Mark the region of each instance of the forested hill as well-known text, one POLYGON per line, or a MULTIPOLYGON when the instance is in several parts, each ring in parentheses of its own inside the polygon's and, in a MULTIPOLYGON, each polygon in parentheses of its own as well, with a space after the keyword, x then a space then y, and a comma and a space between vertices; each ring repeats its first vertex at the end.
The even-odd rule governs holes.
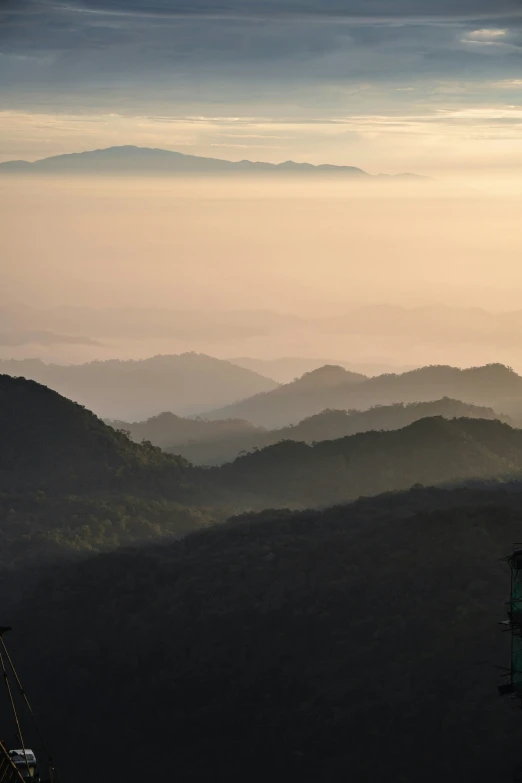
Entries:
POLYGON ((0 373, 32 379, 87 407, 98 415, 115 419, 132 419, 152 416, 167 410, 185 414, 196 413, 200 410, 233 402, 260 392, 269 391, 278 387, 277 383, 252 371, 203 354, 187 353, 178 355, 156 356, 148 359, 121 361, 117 360, 97 361, 79 365, 46 364, 38 360, 0 360, 0 373))
POLYGON ((479 406, 446 397, 441 399, 428 402, 400 403, 385 406, 378 405, 368 410, 358 411, 326 410, 304 420, 297 425, 288 427, 272 433, 280 439, 289 439, 308 442, 330 440, 372 430, 391 430, 400 429, 422 418, 441 416, 447 419, 462 418, 497 419, 513 426, 513 420, 509 417, 499 414, 490 407, 479 406))
POLYGON ((3 438, 0 453, 0 575, 17 564, 112 548, 125 543, 181 535, 241 511, 287 506, 294 508, 316 507, 351 501, 360 496, 409 488, 415 484, 434 485, 467 481, 505 481, 522 476, 522 432, 496 420, 424 418, 398 431, 368 432, 312 445, 290 440, 253 452, 219 468, 197 468, 176 455, 168 455, 150 444, 136 444, 83 408, 35 382, 0 375, 0 429, 3 438))
POLYGON ((134 444, 124 435, 113 430, 87 410, 41 385, 24 379, 0 375, 0 606, 8 599, 13 587, 3 588, 3 579, 15 578, 17 567, 31 566, 28 577, 33 578, 35 566, 92 551, 101 551, 127 543, 181 535, 223 518, 217 510, 206 510, 203 500, 195 504, 194 470, 184 459, 164 453, 152 446, 134 444))
MULTIPOLYGON (((107 424, 117 429, 125 431, 136 442, 148 441, 164 449, 173 449, 188 444, 201 443, 221 443, 238 442, 238 448, 232 456, 236 456, 243 446, 243 438, 248 443, 252 438, 254 441, 253 445, 259 445, 255 437, 264 433, 264 428, 256 427, 246 420, 236 419, 209 421, 203 418, 186 418, 178 416, 170 412, 165 412, 141 422, 128 422, 121 420, 107 420, 107 424)), ((183 453, 181 448, 177 453, 183 453)))
POLYGON ((294 424, 306 417, 319 413, 327 408, 364 410, 376 405, 388 405, 400 402, 423 402, 448 397, 481 406, 491 407, 499 413, 518 417, 522 417, 522 378, 509 368, 499 364, 463 369, 446 366, 429 366, 401 374, 387 374, 371 378, 360 377, 344 377, 342 368, 335 368, 325 373, 331 383, 323 383, 323 369, 309 374, 309 381, 304 389, 298 381, 266 393, 262 393, 204 415, 211 419, 244 418, 257 425, 272 428, 294 424))
POLYGON ((40 491, 50 496, 63 497, 73 495, 96 497, 127 494, 142 498, 175 500, 192 506, 213 505, 256 509, 281 504, 299 507, 343 502, 359 496, 406 488, 417 483, 432 485, 450 481, 501 478, 517 475, 522 469, 522 432, 496 420, 423 418, 403 429, 386 432, 371 431, 313 445, 287 440, 238 458, 232 463, 206 471, 194 467, 180 457, 167 454, 149 444, 136 444, 83 408, 41 385, 22 379, 0 376, 0 423, 3 439, 0 461, 0 493, 33 493, 40 491))
POLYGON ((60 494, 90 492, 105 489, 127 490, 141 484, 158 481, 164 492, 169 488, 173 492, 183 473, 189 466, 185 460, 165 453, 152 446, 135 444, 123 434, 106 425, 91 412, 42 385, 24 379, 0 375, 0 431, 2 435, 0 454, 0 489, 4 491, 43 490, 60 494))
POLYGON ((339 438, 365 431, 399 429, 421 418, 436 416, 447 418, 475 418, 498 419, 510 424, 515 424, 510 418, 497 413, 492 409, 445 398, 433 402, 401 404, 375 407, 367 411, 326 410, 304 420, 298 424, 277 430, 267 431, 244 420, 235 419, 210 421, 203 419, 188 419, 165 413, 146 421, 137 423, 109 422, 112 426, 124 429, 137 442, 147 440, 173 453, 182 455, 193 463, 204 465, 220 464, 235 459, 241 452, 272 445, 282 440, 303 441, 309 443, 339 438))
POLYGON ((38 713, 43 715, 65 778, 81 783, 161 779, 167 770, 181 780, 202 783, 223 779, 258 781, 274 780, 337 783, 341 780, 440 783, 510 781, 520 754, 520 716, 496 694, 500 675, 496 668, 509 662, 509 641, 496 624, 504 615, 511 577, 502 558, 521 537, 522 495, 501 490, 461 494, 417 490, 399 497, 377 499, 322 513, 266 513, 192 536, 174 545, 118 552, 53 572, 9 620, 17 628, 10 644, 38 713))
POLYGON ((405 489, 417 483, 431 485, 460 481, 502 479, 522 476, 522 431, 495 420, 463 419, 446 420, 440 416, 420 420, 401 430, 363 433, 333 441, 324 441, 314 445, 288 441, 248 454, 210 472, 221 489, 251 499, 254 508, 260 504, 276 506, 286 505, 297 508, 346 502, 362 495, 373 495, 392 490, 405 489))

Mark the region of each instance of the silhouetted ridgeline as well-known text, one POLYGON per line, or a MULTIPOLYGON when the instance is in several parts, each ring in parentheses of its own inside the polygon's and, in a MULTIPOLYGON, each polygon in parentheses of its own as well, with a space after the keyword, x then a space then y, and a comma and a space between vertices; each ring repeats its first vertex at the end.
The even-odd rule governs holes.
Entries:
POLYGON ((127 491, 150 483, 149 489, 175 493, 183 482, 183 474, 191 465, 181 458, 169 455, 150 445, 135 444, 124 435, 107 426, 91 412, 42 385, 23 379, 2 375, 0 379, 0 431, 2 435, 0 454, 0 487, 5 491, 43 490, 55 494, 71 493, 80 494, 114 490, 127 491))
POLYGON ((127 431, 132 439, 137 442, 147 440, 173 453, 180 454, 193 463, 205 465, 220 464, 235 459, 241 452, 273 445, 283 440, 303 441, 308 443, 339 438, 365 431, 399 429, 421 418, 436 416, 447 418, 474 418, 497 419, 513 425, 511 418, 501 416, 491 409, 445 398, 434 402, 402 404, 375 407, 367 411, 326 410, 304 420, 297 425, 271 431, 267 431, 244 420, 235 419, 225 420, 184 419, 167 412, 144 422, 130 423, 119 421, 108 422, 114 427, 127 431))
POLYGON ((238 443, 237 451, 233 451, 233 457, 243 448, 243 440, 257 444, 256 437, 265 433, 264 428, 256 427, 246 420, 235 419, 211 421, 200 418, 191 419, 181 417, 169 412, 164 412, 145 421, 139 422, 128 422, 120 420, 107 420, 106 423, 116 429, 126 431, 135 442, 149 441, 155 445, 165 449, 172 447, 201 443, 219 444, 238 443))
POLYGON ((222 176, 229 174, 241 175, 320 176, 337 176, 366 181, 399 180, 421 182, 427 178, 411 174, 373 176, 354 166, 318 165, 288 161, 278 164, 245 160, 239 161, 231 161, 184 154, 175 151, 126 145, 76 153, 54 156, 31 162, 16 160, 0 163, 0 174, 55 174, 110 174, 187 175, 199 174, 208 175, 216 174, 222 176))
POLYGON ((286 441, 246 455, 209 473, 221 490, 249 499, 254 508, 261 505, 286 506, 297 508, 347 502, 361 496, 408 488, 415 484, 433 485, 477 479, 486 480, 494 478, 505 480, 522 476, 522 430, 513 429, 495 420, 467 419, 446 420, 440 416, 420 420, 401 430, 385 432, 370 431, 338 440, 320 442, 315 445, 286 441))
MULTIPOLYGON (((356 363, 327 359, 312 359, 301 357, 285 357, 274 359, 260 359, 249 357, 235 357, 229 360, 240 366, 250 369, 263 375, 272 378, 280 383, 288 383, 308 372, 313 371, 327 365, 341 366, 345 370, 371 376, 392 372, 403 372, 414 368, 411 366, 395 366, 378 362, 368 363, 360 362, 356 363)), ((330 320, 315 318, 314 325, 316 330, 326 329, 330 328, 330 320)), ((354 326, 354 332, 361 328, 357 322, 354 326)), ((390 325, 386 324, 386 328, 390 325)))
POLYGON ((302 379, 274 390, 205 414, 209 419, 244 418, 257 425, 273 428, 291 424, 329 408, 340 409, 366 409, 376 405, 388 405, 400 402, 423 402, 448 397, 481 406, 491 407, 499 413, 517 417, 522 417, 522 378, 509 368, 499 364, 462 370, 446 366, 430 366, 397 375, 392 373, 371 378, 345 376, 342 368, 325 368, 309 374, 305 385, 302 379))
POLYGON ((135 444, 84 409, 43 386, 25 380, 2 376, 0 386, 2 401, 0 413, 4 438, 0 467, 0 490, 10 493, 43 492, 54 497, 76 495, 95 497, 126 494, 151 499, 164 498, 189 505, 207 504, 240 508, 261 508, 267 505, 289 505, 293 507, 324 505, 351 500, 359 496, 406 488, 416 483, 433 484, 472 479, 510 478, 522 471, 522 432, 496 420, 424 418, 401 430, 386 432, 371 431, 340 439, 320 442, 314 445, 287 440, 239 458, 232 463, 209 470, 194 467, 179 456, 169 455, 148 444, 135 444))
POLYGON ((493 665, 507 661, 509 641, 495 626, 503 614, 509 575, 500 559, 521 536, 522 494, 499 489, 486 492, 420 490, 319 513, 268 512, 185 538, 177 544, 105 555, 50 573, 39 589, 28 595, 12 621, 18 631, 11 643, 38 710, 44 709, 53 744, 59 747, 66 775, 79 783, 161 779, 167 769, 183 781, 246 780, 282 780, 336 783, 341 780, 440 783, 509 781, 519 747, 519 717, 497 695, 498 672, 493 665))
POLYGON ((407 488, 418 483, 430 485, 460 482, 517 480, 522 472, 522 432, 495 420, 424 418, 401 430, 386 432, 368 432, 311 446, 290 440, 252 453, 219 468, 198 469, 180 457, 168 455, 149 444, 135 444, 84 409, 37 383, 0 375, 0 423, 3 439, 0 460, 0 571, 8 572, 12 567, 116 547, 120 544, 181 535, 244 510, 281 506, 301 508, 351 501, 360 496, 407 488))
POLYGON ((195 505, 195 470, 182 458, 169 455, 150 445, 138 445, 106 425, 87 410, 41 385, 24 379, 0 376, 0 579, 19 565, 28 565, 90 551, 98 551, 134 541, 153 539, 163 536, 178 536, 224 517, 216 509, 212 512, 206 510, 202 499, 195 505))
POLYGON ((14 376, 21 376, 35 380, 84 405, 101 416, 117 419, 126 418, 130 419, 154 415, 166 410, 188 414, 218 404, 235 401, 261 391, 268 391, 278 387, 278 383, 231 363, 201 354, 186 353, 181 355, 159 356, 139 361, 96 361, 85 364, 64 366, 44 363, 38 360, 0 360, 0 372, 14 376))

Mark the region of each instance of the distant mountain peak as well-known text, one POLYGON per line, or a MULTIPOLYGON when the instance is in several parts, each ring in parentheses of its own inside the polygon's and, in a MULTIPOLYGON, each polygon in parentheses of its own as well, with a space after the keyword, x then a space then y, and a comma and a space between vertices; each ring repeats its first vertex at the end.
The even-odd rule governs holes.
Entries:
MULTIPOLYGON (((298 385, 304 387, 310 387, 333 386, 344 383, 351 378, 359 374, 353 373, 338 365, 326 365, 306 373, 293 383, 294 387, 298 385)), ((361 381, 365 377, 360 375, 361 381)))
MULTIPOLYGON (((87 174, 121 173, 160 174, 187 174, 268 173, 323 174, 339 175, 371 180, 379 180, 383 175, 371 175, 356 166, 302 163, 289 160, 277 164, 250 160, 233 161, 193 155, 157 148, 142 147, 135 145, 122 145, 54 156, 31 162, 20 160, 7 161, 0 164, 0 173, 20 174, 24 173, 37 174, 41 173, 64 174, 82 173, 87 174)), ((387 179, 401 178, 425 179, 413 174, 386 175, 387 179)))

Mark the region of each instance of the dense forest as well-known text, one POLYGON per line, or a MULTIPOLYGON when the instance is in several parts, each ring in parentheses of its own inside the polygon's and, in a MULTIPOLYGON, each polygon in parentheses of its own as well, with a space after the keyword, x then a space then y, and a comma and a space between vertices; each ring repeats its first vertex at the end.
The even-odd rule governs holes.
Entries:
POLYGON ((497 413, 491 408, 482 407, 447 398, 435 401, 420 403, 399 403, 387 406, 376 406, 366 411, 325 410, 294 425, 271 431, 256 427, 246 420, 234 419, 210 421, 202 418, 190 419, 179 417, 171 413, 164 413, 143 422, 131 423, 120 421, 109 422, 113 427, 126 431, 135 442, 149 441, 168 451, 182 456, 194 464, 213 465, 233 460, 242 452, 266 447, 284 440, 302 441, 310 444, 317 441, 332 440, 366 431, 399 429, 423 418, 437 416, 448 418, 474 418, 497 419, 513 425, 513 420, 497 413))
MULTIPOLYGON (((221 467, 200 468, 149 443, 135 443, 81 406, 32 381, 0 375, 0 606, 2 621, 16 628, 9 645, 67 779, 86 783, 176 776, 185 781, 281 778, 328 783, 346 779, 410 783, 421 773, 425 783, 508 780, 517 761, 520 720, 497 695, 498 670, 509 661, 509 640, 497 628, 509 590, 509 571, 501 559, 522 536, 522 431, 494 418, 421 418, 401 429, 365 432, 312 444, 288 440, 248 453, 221 467)), ((6 714, 0 710, 0 736, 15 742, 6 714)), ((360 414, 330 412, 345 422, 356 416, 381 417, 382 408, 360 414)), ((397 417, 415 415, 415 405, 394 407, 397 417)), ((28 734, 40 755, 38 739, 28 734)), ((302 427, 317 427, 315 418, 302 427)))
POLYGON ((243 511, 284 506, 295 508, 322 507, 388 491, 406 489, 416 484, 436 485, 475 480, 505 482, 522 476, 522 432, 496 420, 425 418, 397 431, 372 431, 312 445, 289 440, 244 455, 219 468, 198 468, 179 456, 169 455, 147 442, 137 444, 77 404, 32 381, 0 375, 0 425, 4 442, 0 454, 0 570, 5 574, 13 568, 61 556, 68 557, 91 551, 104 551, 120 545, 163 537, 177 537, 243 511))
POLYGON ((132 782, 174 776, 185 781, 282 779, 336 782, 342 780, 433 781, 510 781, 519 746, 520 718, 497 695, 498 666, 508 663, 508 639, 498 629, 509 587, 509 571, 501 559, 521 536, 522 491, 515 485, 511 488, 446 491, 421 489, 320 512, 272 512, 243 517, 170 545, 120 551, 49 572, 38 588, 27 595, 13 618, 18 630, 11 643, 38 710, 44 713, 53 744, 59 746, 65 774, 78 783, 122 779, 132 782))
POLYGON ((225 490, 250 502, 253 507, 286 505, 295 508, 330 505, 355 499, 360 496, 407 488, 417 484, 433 485, 479 479, 504 481, 522 475, 522 431, 495 420, 467 419, 446 420, 442 416, 418 420, 402 430, 377 432, 371 431, 332 441, 324 441, 311 446, 293 441, 284 441, 268 448, 253 452, 208 473, 216 489, 225 490))
POLYGON ((194 503, 198 477, 191 465, 181 458, 166 454, 150 444, 135 444, 124 435, 110 428, 90 412, 43 386, 24 379, 0 376, 0 430, 2 437, 0 452, 0 578, 20 566, 28 567, 61 556, 69 557, 86 551, 100 551, 126 543, 164 536, 177 536, 222 518, 228 511, 206 510, 203 502, 194 503))

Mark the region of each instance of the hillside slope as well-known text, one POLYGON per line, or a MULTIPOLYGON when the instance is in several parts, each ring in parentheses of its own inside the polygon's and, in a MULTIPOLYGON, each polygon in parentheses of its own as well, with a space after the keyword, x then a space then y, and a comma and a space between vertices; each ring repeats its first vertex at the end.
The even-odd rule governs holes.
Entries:
POLYGON ((2 447, 0 451, 0 491, 15 491, 21 489, 56 491, 60 493, 89 491, 118 486, 125 487, 147 475, 167 476, 174 479, 190 466, 184 459, 167 455, 156 448, 135 444, 125 436, 105 424, 89 411, 42 385, 20 378, 0 374, 0 431, 2 435, 2 447))
POLYGON ((366 411, 327 410, 306 419, 295 425, 276 430, 267 431, 242 420, 218 420, 214 421, 181 419, 170 414, 165 414, 145 422, 130 424, 123 422, 111 422, 112 426, 122 427, 137 443, 144 439, 173 453, 181 455, 194 464, 213 465, 234 460, 241 452, 276 444, 282 440, 304 441, 308 443, 336 439, 364 431, 400 429, 422 418, 437 416, 448 418, 473 418, 498 419, 513 426, 512 418, 497 414, 493 409, 444 398, 433 402, 401 404, 374 407, 366 411))
MULTIPOLYGON (((348 362, 322 358, 312 359, 300 357, 285 357, 274 359, 257 359, 249 357, 235 357, 230 359, 233 363, 272 378, 280 383, 289 383, 306 373, 311 372, 326 365, 340 366, 349 371, 363 374, 369 376, 379 375, 384 373, 406 371, 414 368, 410 366, 399 367, 380 363, 348 362)), ((318 329, 325 328, 324 322, 316 318, 315 325, 318 329)))
POLYGON ((180 535, 220 518, 217 511, 210 512, 205 509, 198 487, 198 474, 184 459, 166 454, 153 446, 135 444, 122 434, 109 427, 87 410, 41 385, 24 379, 0 376, 0 581, 16 568, 64 557, 69 558, 86 551, 102 551, 125 543, 180 535), (194 503, 195 496, 202 502, 194 503))
MULTIPOLYGON (((502 365, 488 365, 464 370, 447 366, 434 366, 422 368, 401 374, 388 374, 370 378, 359 377, 359 383, 343 382, 341 367, 337 373, 338 383, 324 386, 319 383, 313 393, 301 393, 300 382, 286 385, 272 392, 264 393, 206 414, 208 418, 216 419, 231 418, 244 418, 259 426, 274 428, 296 423, 303 418, 319 413, 327 408, 364 410, 376 405, 389 405, 397 403, 426 402, 444 397, 448 397, 476 405, 492 407, 499 413, 522 418, 522 378, 512 370, 502 365)), ((321 378, 322 371, 318 370, 310 376, 321 378)))
POLYGON ((149 444, 135 444, 77 404, 34 382, 0 375, 0 428, 3 438, 0 456, 0 574, 22 564, 113 548, 123 543, 180 535, 242 511, 281 506, 301 508, 351 501, 359 496, 406 489, 415 484, 433 485, 466 481, 502 481, 519 479, 522 469, 522 432, 496 420, 424 418, 401 430, 365 433, 310 445, 289 440, 246 455, 223 467, 202 469, 193 466, 178 456, 168 455, 149 444))
POLYGON ((10 641, 39 713, 45 714, 47 727, 65 772, 78 783, 108 783, 115 778, 134 783, 161 776, 174 765, 179 780, 204 783, 222 779, 264 781, 268 779, 336 783, 341 780, 440 783, 508 781, 519 755, 519 717, 496 693, 499 674, 492 665, 508 663, 510 640, 496 629, 509 591, 509 571, 501 559, 521 535, 522 494, 479 493, 464 507, 459 507, 460 494, 447 493, 448 509, 431 508, 428 494, 425 512, 414 509, 423 493, 403 496, 399 507, 386 499, 316 514, 267 513, 190 537, 173 546, 115 553, 51 574, 39 590, 27 597, 12 622, 18 630, 10 641))
POLYGON ((45 364, 38 360, 0 360, 0 372, 14 376, 22 376, 46 385, 63 395, 85 406, 104 418, 119 419, 135 419, 158 414, 166 410, 188 414, 213 405, 232 402, 257 393, 277 388, 278 384, 251 371, 203 354, 187 353, 179 355, 160 356, 134 361, 96 361, 80 365, 66 365, 45 364))
POLYGON ((75 403, 40 385, 23 379, 0 375, 0 424, 4 439, 0 459, 0 493, 42 493, 59 497, 73 495, 104 497, 126 493, 133 496, 180 501, 193 506, 232 506, 237 509, 284 505, 299 507, 323 505, 351 500, 359 496, 406 488, 417 483, 433 485, 445 482, 475 479, 505 479, 522 471, 522 432, 496 420, 423 418, 400 430, 365 432, 339 439, 322 441, 313 445, 289 440, 249 453, 221 467, 204 470, 193 466, 179 456, 169 455, 149 444, 136 444, 75 403))
MULTIPOLYGON (((191 419, 178 416, 169 412, 165 412, 145 421, 137 422, 128 422, 120 420, 107 420, 107 424, 114 428, 127 432, 133 441, 137 442, 148 441, 163 449, 181 447, 180 454, 185 444, 189 445, 201 443, 227 443, 241 441, 245 439, 253 439, 265 432, 263 428, 256 427, 246 420, 234 419, 210 421, 201 418, 191 419)), ((239 446, 234 456, 244 447, 239 446)))
POLYGON ((327 365, 304 375, 289 384, 285 384, 271 391, 259 394, 223 408, 205 413, 205 417, 210 420, 232 418, 246 419, 257 426, 275 428, 298 422, 307 416, 320 412, 327 408, 339 408, 348 407, 343 405, 349 391, 367 380, 366 376, 348 371, 339 366, 327 365))
POLYGON ((323 506, 350 501, 362 495, 374 495, 393 490, 406 489, 416 484, 430 485, 473 480, 505 479, 522 476, 522 431, 495 420, 467 419, 447 420, 441 417, 420 419, 402 430, 361 433, 337 440, 321 442, 311 446, 293 441, 283 441, 273 446, 253 452, 210 472, 220 490, 243 497, 246 504, 250 497, 254 508, 262 504, 298 508, 323 506))

